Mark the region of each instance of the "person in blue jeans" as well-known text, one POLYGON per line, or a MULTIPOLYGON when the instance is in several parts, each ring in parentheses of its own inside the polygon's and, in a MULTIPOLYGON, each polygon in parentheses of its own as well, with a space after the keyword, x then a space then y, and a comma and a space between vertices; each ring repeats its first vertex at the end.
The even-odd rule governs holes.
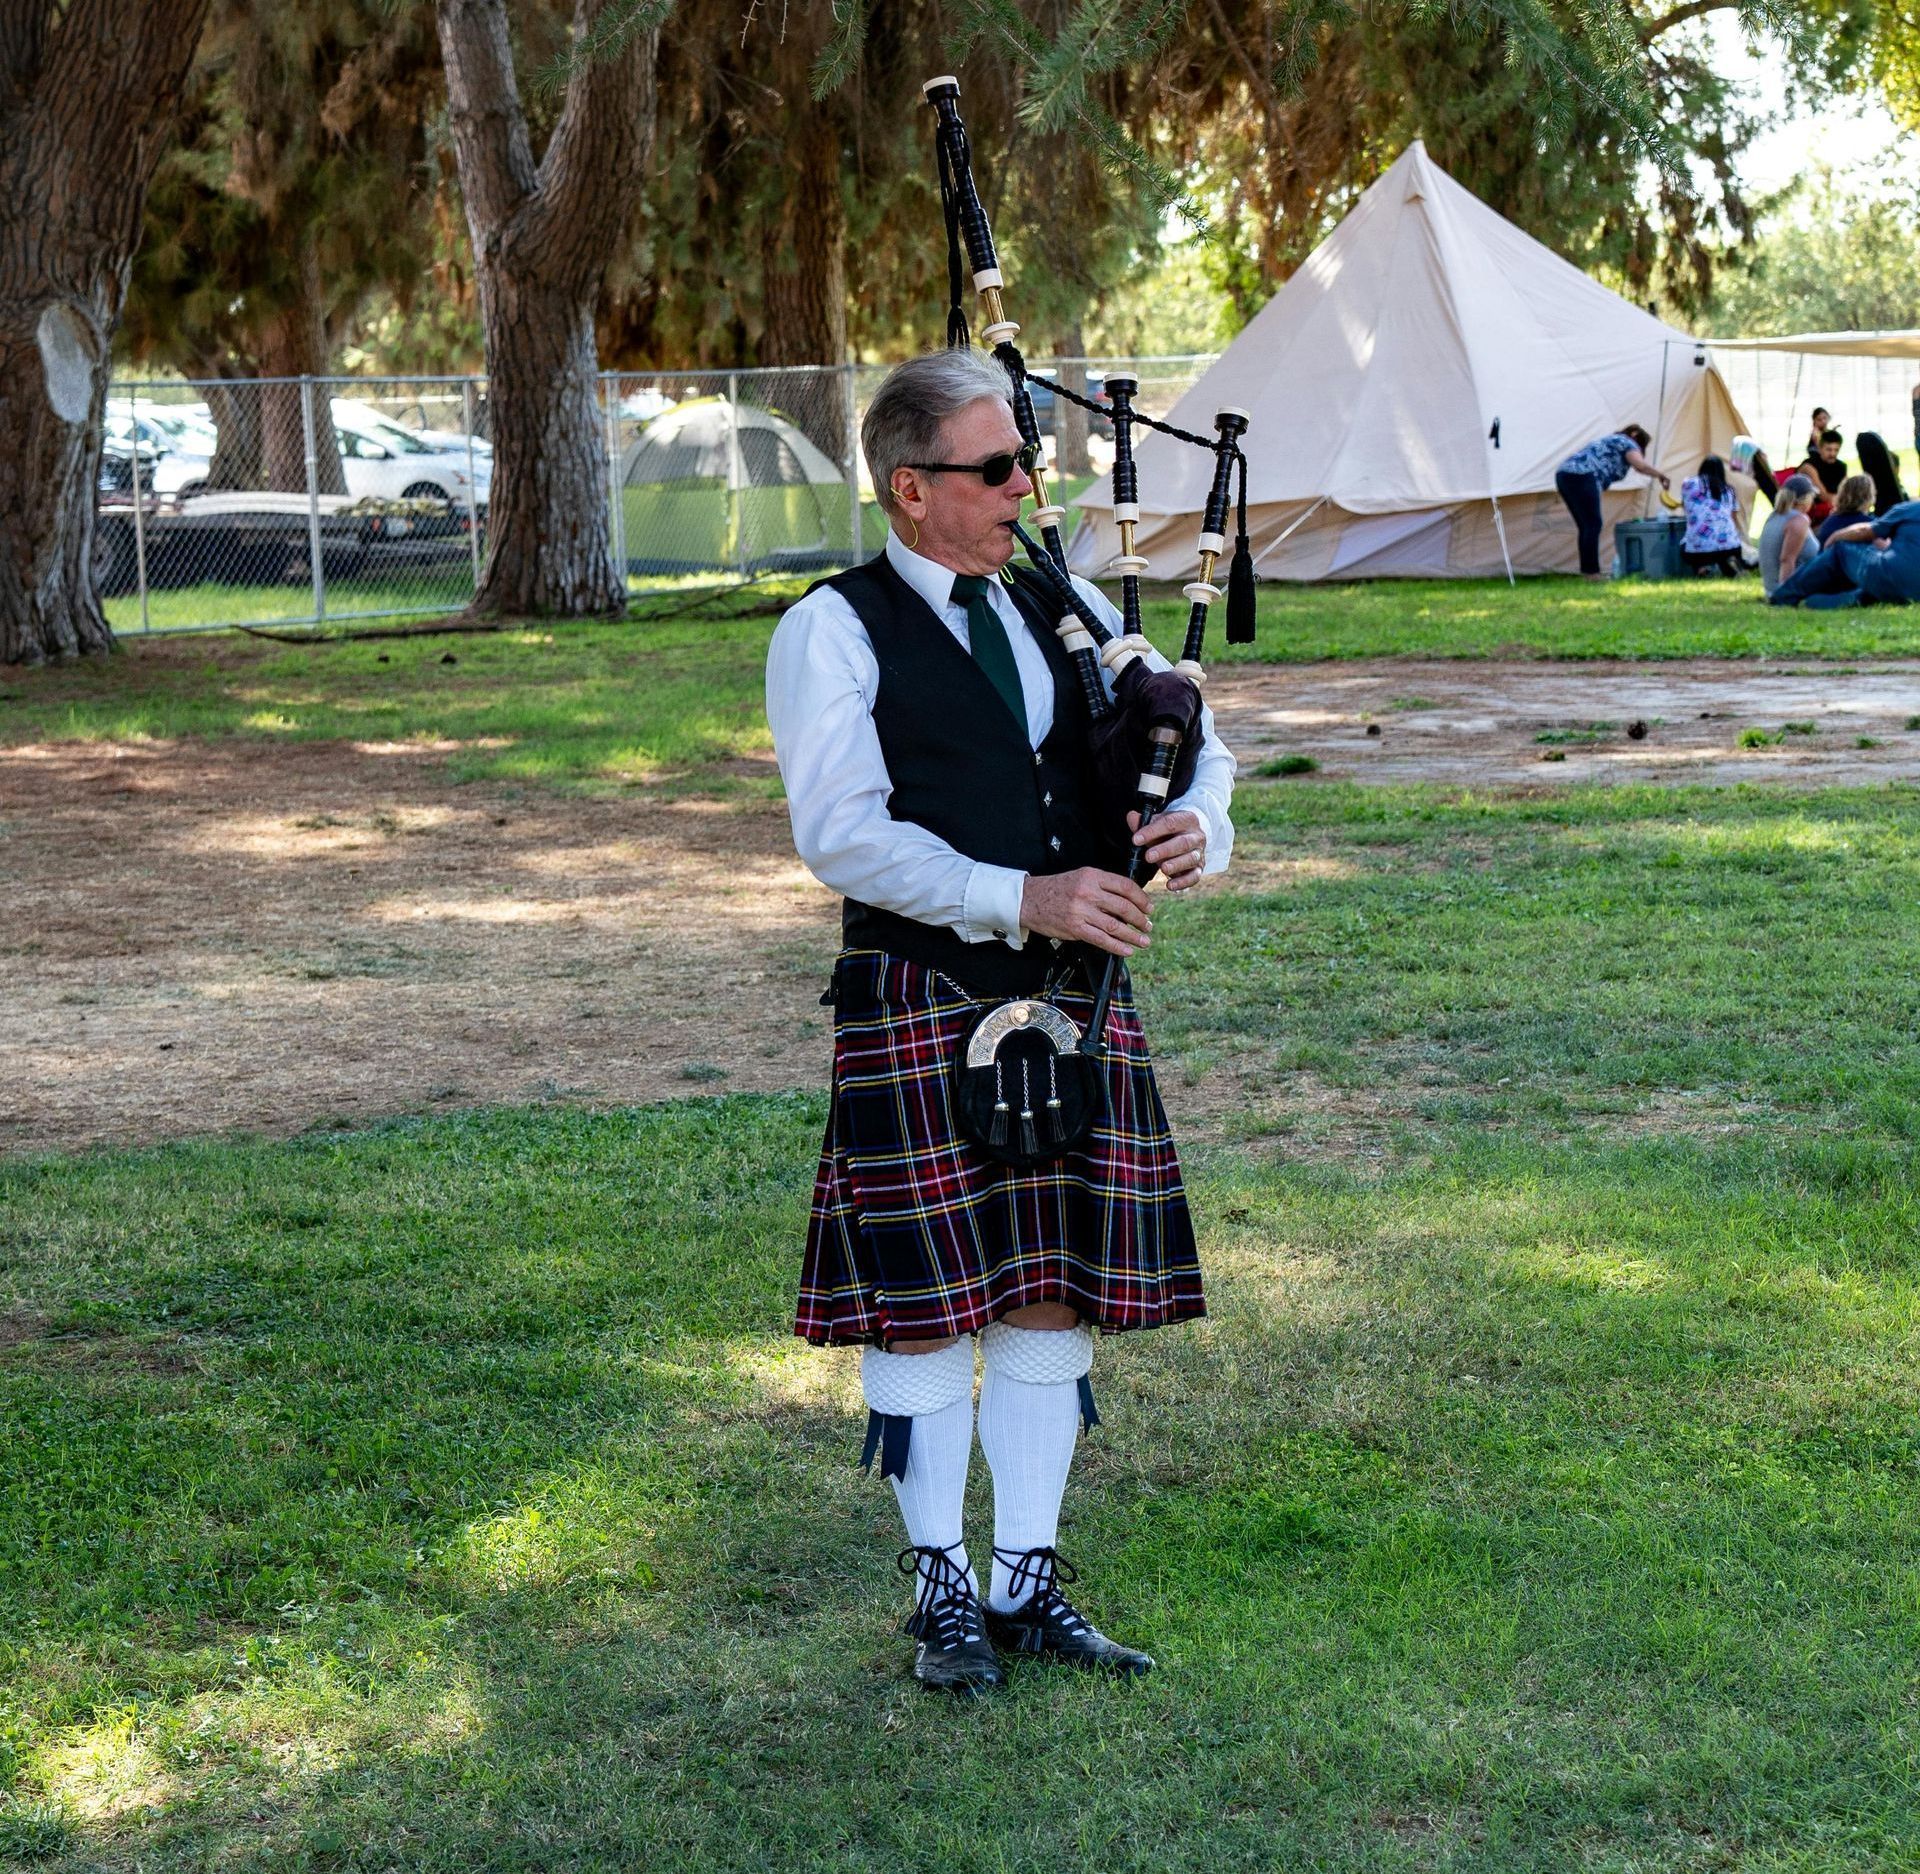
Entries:
POLYGON ((1652 465, 1643 453, 1650 443, 1649 433, 1639 424, 1628 424, 1620 430, 1593 440, 1562 462, 1556 474, 1556 487, 1576 526, 1580 574, 1593 581, 1603 578, 1599 556, 1599 540, 1604 526, 1600 494, 1632 469, 1659 481, 1663 488, 1670 487, 1670 478, 1652 465))
POLYGON ((1836 531, 1823 551, 1784 581, 1772 595, 1771 604, 1782 605, 1808 604, 1817 610, 1864 604, 1920 604, 1920 501, 1907 501, 1883 514, 1836 531))

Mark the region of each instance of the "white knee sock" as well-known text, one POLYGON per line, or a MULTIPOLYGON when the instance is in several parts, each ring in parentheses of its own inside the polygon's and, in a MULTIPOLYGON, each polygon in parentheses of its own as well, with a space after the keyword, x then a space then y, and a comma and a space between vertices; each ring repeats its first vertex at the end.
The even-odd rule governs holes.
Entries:
POLYGON ((993 1323, 982 1334, 985 1369, 979 1400, 979 1437, 994 1483, 994 1556, 987 1604, 998 1612, 1011 1612, 1018 1604, 1011 1592, 1012 1567, 1002 1556, 1056 1545, 1059 1511, 1079 1429, 1078 1381, 1090 1369, 1092 1336, 1089 1329, 1034 1330, 993 1323))
POLYGON ((911 1545, 946 1549, 961 1568, 972 1574, 962 1535, 964 1496, 973 1440, 973 1346, 965 1337, 948 1348, 927 1354, 900 1355, 869 1348, 862 1358, 863 1391, 871 1409, 912 1419, 905 1475, 892 1479, 911 1545))

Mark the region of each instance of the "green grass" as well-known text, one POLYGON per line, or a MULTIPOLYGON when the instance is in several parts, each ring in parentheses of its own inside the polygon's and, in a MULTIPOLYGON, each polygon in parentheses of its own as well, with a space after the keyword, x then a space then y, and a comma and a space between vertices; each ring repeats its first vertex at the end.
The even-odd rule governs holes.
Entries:
POLYGON ((905 1685, 889 1493, 851 1467, 859 1423, 851 1361, 793 1344, 786 1314, 823 1103, 814 1096, 702 1100, 639 1112, 498 1111, 264 1144, 205 1144, 0 1167, 0 1776, 0 1855, 54 1869, 713 1869, 1682 1871, 1892 1869, 1920 1858, 1913 1696, 1920 1576, 1915 1514, 1920 1122, 1920 798, 1909 788, 1805 795, 1611 789, 1518 800, 1270 783, 1242 795, 1241 885, 1164 915, 1142 989, 1170 1076, 1220 1069, 1242 1089, 1190 1163, 1215 1314, 1204 1326, 1101 1344, 1102 1429, 1083 1446, 1063 1534, 1094 1614, 1163 1661, 1137 1689, 1023 1669, 1002 1697, 956 1709, 905 1685))
POLYGON ((710 786, 720 763, 772 753, 762 705, 768 618, 731 615, 768 601, 764 593, 706 600, 702 616, 651 624, 565 624, 485 634, 432 635, 292 646, 238 636, 132 642, 121 657, 0 675, 0 740, 167 740, 183 736, 454 743, 447 764, 454 777, 608 789, 675 784, 697 771, 710 786))
MULTIPOLYGON (((701 786, 746 792, 778 784, 735 763, 764 763, 771 750, 761 707, 765 650, 777 608, 797 597, 805 582, 791 580, 703 598, 655 597, 650 621, 542 624, 494 635, 434 636, 290 646, 239 636, 127 641, 123 658, 0 676, 0 741, 236 735, 299 740, 416 738, 457 743, 448 760, 454 775, 592 789, 701 786)), ((1633 657, 1700 655, 1843 656, 1920 652, 1920 609, 1813 614, 1772 610, 1721 584, 1589 587, 1578 581, 1540 581, 1511 592, 1502 584, 1402 584, 1266 590, 1262 642, 1250 650, 1214 642, 1209 661, 1290 660, 1367 655, 1633 657)), ((1174 650, 1184 630, 1185 604, 1159 597, 1147 605, 1147 626, 1163 648, 1174 650)), ((1427 699, 1409 693, 1395 709, 1427 708, 1427 699)))
MULTIPOLYGON (((311 623, 313 618, 312 585, 293 582, 254 585, 208 582, 192 586, 154 589, 148 595, 146 628, 156 632, 201 628, 213 624, 270 622, 311 623)), ((357 615, 450 612, 462 608, 474 594, 470 562, 462 561, 382 578, 368 576, 328 581, 326 602, 329 622, 346 621, 357 615)), ((106 617, 117 633, 138 635, 143 629, 140 599, 136 592, 105 600, 106 617)))

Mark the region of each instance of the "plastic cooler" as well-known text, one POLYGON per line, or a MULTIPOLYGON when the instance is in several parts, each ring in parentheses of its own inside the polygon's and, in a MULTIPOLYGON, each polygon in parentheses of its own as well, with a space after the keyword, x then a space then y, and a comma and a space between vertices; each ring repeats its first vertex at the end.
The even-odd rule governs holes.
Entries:
POLYGON ((1617 522, 1614 532, 1616 576, 1637 575, 1650 580, 1674 579, 1684 576, 1685 567, 1681 552, 1686 524, 1680 518, 1654 518, 1617 522))

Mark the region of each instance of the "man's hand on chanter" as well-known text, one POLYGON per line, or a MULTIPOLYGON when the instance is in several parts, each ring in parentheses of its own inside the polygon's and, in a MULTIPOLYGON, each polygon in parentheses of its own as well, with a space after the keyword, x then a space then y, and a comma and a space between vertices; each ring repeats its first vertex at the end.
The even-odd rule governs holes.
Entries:
POLYGON ((1161 871, 1169 890, 1177 892, 1195 887, 1202 878, 1206 856, 1206 833, 1198 815, 1185 809, 1162 814, 1150 823, 1143 839, 1140 834, 1138 812, 1128 814, 1129 829, 1135 833, 1135 843, 1143 847, 1145 859, 1161 871))
POLYGON ((1055 939, 1085 942, 1124 959, 1148 946, 1151 920, 1146 892, 1122 876, 1093 866, 1058 874, 1028 877, 1022 892, 1021 923, 1024 929, 1055 939))

